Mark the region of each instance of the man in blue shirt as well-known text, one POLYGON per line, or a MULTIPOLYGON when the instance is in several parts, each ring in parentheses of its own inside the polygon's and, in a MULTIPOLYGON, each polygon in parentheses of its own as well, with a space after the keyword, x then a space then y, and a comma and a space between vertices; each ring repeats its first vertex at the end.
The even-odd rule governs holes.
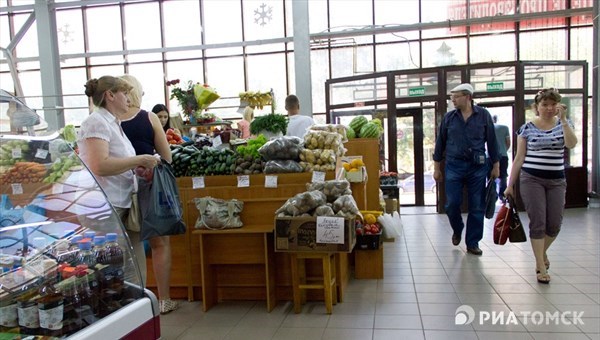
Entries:
POLYGON ((503 203, 505 201, 504 192, 507 187, 507 179, 508 173, 507 173, 509 157, 508 159, 508 152, 507 152, 511 145, 510 133, 508 127, 505 125, 498 124, 498 119, 497 115, 493 115, 493 119, 499 155, 499 170, 500 168, 499 179, 500 181, 498 189, 498 196, 503 203))
POLYGON ((445 158, 445 170, 446 212, 453 231, 452 242, 455 246, 460 244, 464 224, 461 214, 463 187, 467 186, 468 198, 468 213, 465 240, 468 253, 475 255, 483 255, 478 243, 482 239, 485 208, 485 198, 486 176, 489 170, 486 155, 486 147, 493 168, 490 175, 493 180, 499 176, 499 163, 494 126, 490 113, 485 109, 473 104, 472 99, 474 90, 470 84, 462 84, 451 90, 451 99, 455 108, 445 114, 440 125, 436 141, 434 155, 434 179, 439 182, 443 180, 440 163, 445 158))

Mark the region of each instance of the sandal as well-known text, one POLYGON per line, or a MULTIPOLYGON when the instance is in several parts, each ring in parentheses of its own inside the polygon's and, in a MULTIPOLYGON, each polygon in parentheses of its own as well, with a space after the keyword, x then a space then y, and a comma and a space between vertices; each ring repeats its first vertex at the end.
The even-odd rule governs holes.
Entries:
POLYGON ((164 299, 166 300, 161 300, 159 301, 159 305, 160 313, 162 314, 166 314, 177 309, 180 306, 177 302, 170 299, 164 299))
POLYGON ((546 273, 543 274, 538 271, 537 274, 537 279, 538 283, 547 284, 551 283, 550 282, 550 275, 546 273))
POLYGON ((550 260, 549 262, 548 258, 546 254, 544 254, 544 261, 546 269, 547 270, 549 269, 550 265, 550 260))

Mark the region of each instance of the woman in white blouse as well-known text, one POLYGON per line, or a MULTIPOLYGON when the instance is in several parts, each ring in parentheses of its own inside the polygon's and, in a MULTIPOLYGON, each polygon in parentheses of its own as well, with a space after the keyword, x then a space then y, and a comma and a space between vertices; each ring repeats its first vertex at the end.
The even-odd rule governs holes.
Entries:
MULTIPOLYGON (((121 116, 127 113, 129 106, 128 93, 133 87, 125 80, 110 76, 104 76, 98 79, 90 79, 85 86, 85 94, 92 99, 95 109, 81 124, 77 142, 81 158, 96 177, 99 183, 124 224, 125 224, 129 213, 132 192, 137 186, 136 180, 132 170, 140 166, 149 169, 153 168, 161 161, 152 155, 137 155, 131 143, 121 129, 120 120, 121 116)), ((145 285, 146 267, 145 252, 138 233, 128 230, 128 234, 132 243, 142 275, 143 285, 145 285)))

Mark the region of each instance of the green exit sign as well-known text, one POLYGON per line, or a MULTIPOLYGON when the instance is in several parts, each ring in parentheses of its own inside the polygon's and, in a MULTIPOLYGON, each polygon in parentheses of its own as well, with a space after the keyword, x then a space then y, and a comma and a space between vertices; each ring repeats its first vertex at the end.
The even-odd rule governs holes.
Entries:
POLYGON ((421 96, 425 95, 425 87, 417 87, 413 88, 409 88, 409 96, 421 96))
POLYGON ((491 82, 486 84, 486 88, 487 92, 501 91, 504 90, 504 83, 502 82, 491 82))

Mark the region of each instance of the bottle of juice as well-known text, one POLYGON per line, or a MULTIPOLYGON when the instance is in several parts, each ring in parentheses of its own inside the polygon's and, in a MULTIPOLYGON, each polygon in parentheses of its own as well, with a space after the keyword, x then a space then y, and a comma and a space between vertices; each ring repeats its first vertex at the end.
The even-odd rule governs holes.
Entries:
POLYGON ((106 260, 105 264, 109 265, 104 275, 111 275, 111 280, 110 289, 116 292, 116 297, 117 301, 121 299, 124 282, 124 273, 123 269, 124 263, 124 257, 123 250, 117 241, 117 233, 106 233, 106 243, 105 247, 106 255, 106 260))
POLYGON ((78 244, 83 238, 83 236, 81 235, 75 235, 71 237, 70 242, 69 250, 73 251, 77 251, 79 250, 79 246, 78 244))
POLYGON ((63 288, 64 302, 64 324, 63 329, 65 334, 71 334, 77 331, 83 327, 83 324, 76 310, 81 307, 82 301, 81 297, 78 291, 77 292, 75 271, 70 271, 64 278, 61 284, 63 288))
POLYGON ((11 292, 12 293, 3 294, 0 298, 0 333, 18 333, 19 331, 18 325, 17 302, 15 299, 15 295, 11 292))
POLYGON ((39 324, 41 333, 48 336, 57 337, 61 336, 63 333, 63 323, 64 301, 63 294, 54 286, 57 282, 57 275, 55 271, 52 271, 44 277, 44 281, 38 291, 37 305, 39 314, 39 324))
POLYGON ((96 264, 96 258, 94 254, 91 249, 91 243, 88 241, 82 241, 79 243, 80 249, 77 260, 77 265, 82 264, 84 264, 88 266, 88 268, 93 268, 96 264))
POLYGON ((97 263, 101 263, 100 259, 104 258, 106 252, 105 249, 105 236, 95 236, 93 243, 93 247, 92 251, 94 254, 97 263))
POLYGON ((34 335, 39 334, 39 315, 37 303, 34 299, 38 294, 38 290, 40 283, 39 278, 35 278, 21 284, 21 289, 16 299, 17 303, 17 309, 19 328, 20 334, 34 335))
POLYGON ((96 321, 94 315, 98 315, 98 299, 97 295, 93 292, 89 284, 89 275, 88 273, 89 269, 84 265, 79 265, 77 268, 76 275, 77 279, 76 282, 77 290, 81 298, 81 306, 79 309, 75 309, 80 319, 84 321, 84 324, 90 324, 96 321))
POLYGON ((84 232, 82 241, 86 241, 93 242, 93 240, 97 232, 90 230, 84 232))

